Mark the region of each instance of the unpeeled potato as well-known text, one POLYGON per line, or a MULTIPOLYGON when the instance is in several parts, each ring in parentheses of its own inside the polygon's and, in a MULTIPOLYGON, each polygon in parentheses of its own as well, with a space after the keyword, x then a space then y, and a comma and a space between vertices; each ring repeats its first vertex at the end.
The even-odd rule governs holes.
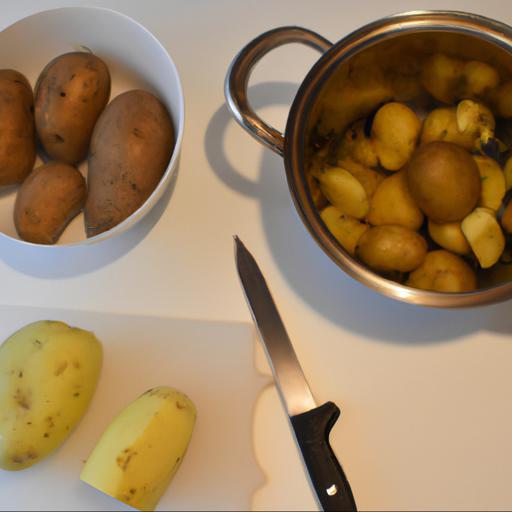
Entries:
POLYGON ((432 220, 438 223, 444 223, 460 221, 474 209, 480 197, 481 182, 477 164, 467 151, 454 144, 445 142, 432 142, 419 148, 412 157, 407 169, 408 183, 411 194, 422 211, 432 220))
POLYGON ((19 236, 26 241, 39 244, 52 244, 56 243, 63 231, 69 223, 82 209, 86 200, 87 191, 85 179, 75 167, 64 163, 53 162, 37 168, 27 177, 18 191, 14 209, 14 223, 19 236))

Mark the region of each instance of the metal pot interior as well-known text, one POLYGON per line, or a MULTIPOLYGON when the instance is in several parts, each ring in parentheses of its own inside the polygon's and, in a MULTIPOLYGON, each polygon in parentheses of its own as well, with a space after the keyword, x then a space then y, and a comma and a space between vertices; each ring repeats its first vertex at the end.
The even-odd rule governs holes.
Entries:
MULTIPOLYGON (((485 62, 499 71, 501 84, 512 79, 512 38, 510 28, 487 19, 458 13, 413 13, 386 19, 363 28, 340 41, 317 62, 301 86, 289 116, 286 135, 285 158, 289 183, 296 206, 308 229, 327 254, 351 276, 381 293, 406 302, 439 307, 454 307, 473 306, 502 300, 512 295, 512 264, 509 275, 493 281, 487 272, 478 269, 479 288, 476 292, 458 293, 440 293, 413 289, 396 280, 397 276, 384 276, 376 274, 347 253, 325 227, 314 204, 309 171, 320 151, 326 152, 329 163, 336 165, 335 143, 353 122, 372 115, 381 104, 391 101, 401 101, 412 107, 420 116, 440 105, 422 87, 420 78, 425 60, 437 52, 466 61, 476 60, 485 62)), ((497 137, 512 146, 512 120, 497 119, 497 137)), ((508 152, 500 157, 509 157, 508 152)))

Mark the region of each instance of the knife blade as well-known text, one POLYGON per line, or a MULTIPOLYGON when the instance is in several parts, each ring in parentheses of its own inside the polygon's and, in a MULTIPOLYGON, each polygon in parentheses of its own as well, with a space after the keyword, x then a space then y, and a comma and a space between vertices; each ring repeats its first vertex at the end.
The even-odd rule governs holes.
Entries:
POLYGON ((321 508, 325 511, 357 511, 356 505, 350 485, 340 464, 329 443, 329 434, 340 414, 339 408, 332 402, 317 406, 264 277, 254 258, 239 238, 235 235, 235 257, 238 273, 247 302, 267 355, 281 400, 288 416, 314 491, 321 508))

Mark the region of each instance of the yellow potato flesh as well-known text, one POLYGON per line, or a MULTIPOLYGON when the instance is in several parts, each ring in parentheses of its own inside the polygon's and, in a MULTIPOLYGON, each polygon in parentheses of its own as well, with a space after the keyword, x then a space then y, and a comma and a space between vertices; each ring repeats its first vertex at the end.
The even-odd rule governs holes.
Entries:
POLYGON ((154 510, 178 469, 185 454, 192 434, 196 418, 196 410, 194 405, 186 395, 172 388, 166 387, 159 387, 148 391, 123 410, 113 421, 103 435, 90 456, 81 474, 81 480, 110 496, 139 510, 154 510))
POLYGON ((496 219, 495 214, 492 210, 485 208, 476 208, 473 212, 468 215, 462 222, 461 226, 462 230, 482 268, 488 268, 495 264, 499 259, 505 248, 505 239, 502 231, 496 219))
POLYGON ((95 391, 102 364, 102 346, 92 333, 76 328, 72 328, 61 322, 41 321, 26 326, 7 339, 0 349, 0 468, 8 470, 20 470, 35 464, 56 449, 67 437, 85 412, 95 391))
POLYGON ((385 179, 384 175, 376 171, 349 158, 346 158, 338 161, 338 166, 346 170, 360 182, 369 198, 373 196, 378 186, 385 179))
POLYGON ((462 258, 444 250, 436 250, 428 253, 420 267, 410 274, 407 285, 421 289, 442 292, 467 292, 476 289, 476 278, 475 274, 471 268, 462 258))
POLYGON ((424 216, 409 192, 406 175, 406 171, 401 171, 383 180, 371 200, 369 213, 367 219, 370 224, 377 225, 388 225, 392 224, 399 225, 415 230, 419 229, 423 222, 424 216))
POLYGON ((511 234, 512 232, 512 201, 510 201, 507 205, 502 215, 501 220, 501 224, 503 228, 507 233, 511 234))
POLYGON ((462 231, 460 222, 456 222, 443 224, 438 224, 430 220, 429 219, 428 228, 429 233, 434 242, 435 242, 443 248, 457 254, 464 255, 470 254, 471 249, 462 231))
POLYGON ((375 167, 378 163, 378 158, 370 138, 366 137, 364 129, 365 121, 358 121, 348 129, 343 138, 341 143, 338 148, 337 155, 337 159, 351 158, 365 166, 370 167, 375 167))
POLYGON ((478 206, 491 209, 496 212, 500 207, 506 192, 506 186, 505 175, 496 161, 488 157, 477 155, 473 157, 477 164, 481 179, 481 192, 478 206))
POLYGON ((502 117, 508 118, 512 118, 512 80, 504 84, 498 88, 494 96, 494 100, 495 110, 497 114, 502 117))
POLYGON ((443 54, 437 53, 428 58, 424 63, 421 75, 421 81, 426 90, 436 99, 444 103, 453 103, 456 98, 457 86, 464 69, 464 63, 460 60, 449 57, 443 54))
POLYGON ((354 218, 343 215, 333 206, 327 206, 321 213, 321 218, 331 233, 348 253, 353 256, 358 242, 362 235, 369 229, 368 225, 354 218))
POLYGON ((476 148, 479 144, 485 144, 494 138, 495 120, 491 111, 483 104, 470 100, 463 100, 458 105, 456 109, 457 126, 459 131, 474 139, 476 148))
POLYGON ((409 272, 420 266, 427 252, 427 244, 424 238, 416 232, 402 226, 394 225, 374 226, 364 233, 360 239, 356 249, 356 253, 360 260, 373 270, 380 272, 391 272, 395 271, 404 272, 409 272))
POLYGON ((507 160, 507 161, 504 168, 504 173, 506 186, 506 190, 509 191, 512 187, 512 157, 507 160))
POLYGON ((430 142, 439 141, 450 142, 469 150, 474 148, 475 144, 475 136, 470 133, 461 133, 458 128, 456 109, 445 107, 433 110, 428 114, 423 123, 420 141, 421 144, 427 144, 430 142))
POLYGON ((385 105, 378 110, 372 123, 371 138, 380 163, 385 169, 395 171, 401 169, 408 161, 414 151, 421 127, 421 123, 417 115, 410 108, 403 104, 394 102, 385 105))
POLYGON ((369 202, 365 190, 359 181, 349 172, 343 168, 335 167, 331 167, 323 170, 318 176, 321 191, 332 205, 333 205, 343 214, 347 215, 360 219, 365 217, 369 208, 369 202))

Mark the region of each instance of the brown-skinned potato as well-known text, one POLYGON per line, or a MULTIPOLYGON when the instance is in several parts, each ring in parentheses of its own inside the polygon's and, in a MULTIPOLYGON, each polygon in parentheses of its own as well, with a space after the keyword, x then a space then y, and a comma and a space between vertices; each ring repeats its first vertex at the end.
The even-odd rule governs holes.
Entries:
POLYGON ((6 69, 0 71, 0 186, 11 185, 21 183, 32 170, 36 156, 36 146, 33 108, 34 102, 32 89, 26 78, 20 73, 13 70, 6 69))
POLYGON ((407 173, 409 189, 414 200, 427 217, 437 223, 447 223, 461 220, 472 211, 480 198, 481 182, 479 171, 476 162, 466 150, 452 143, 435 141, 424 145, 416 151, 408 164, 407 173))
POLYGON ((75 165, 86 157, 95 123, 108 102, 110 94, 110 75, 106 64, 99 58, 91 53, 73 52, 56 57, 45 67, 38 80, 35 92, 35 120, 38 137, 44 151, 49 158, 75 165))
POLYGON ((92 237, 110 229, 122 222, 142 205, 158 185, 168 165, 174 146, 174 133, 172 121, 164 105, 151 93, 140 90, 132 90, 117 96, 107 107, 98 120, 93 133, 89 158, 88 181, 89 191, 84 213, 87 237, 92 237))
POLYGON ((14 211, 14 223, 19 236, 26 241, 39 244, 54 244, 70 221, 81 211, 84 205, 87 191, 85 179, 77 169, 67 164, 54 162, 42 166, 34 170, 23 183, 17 194, 14 211))

